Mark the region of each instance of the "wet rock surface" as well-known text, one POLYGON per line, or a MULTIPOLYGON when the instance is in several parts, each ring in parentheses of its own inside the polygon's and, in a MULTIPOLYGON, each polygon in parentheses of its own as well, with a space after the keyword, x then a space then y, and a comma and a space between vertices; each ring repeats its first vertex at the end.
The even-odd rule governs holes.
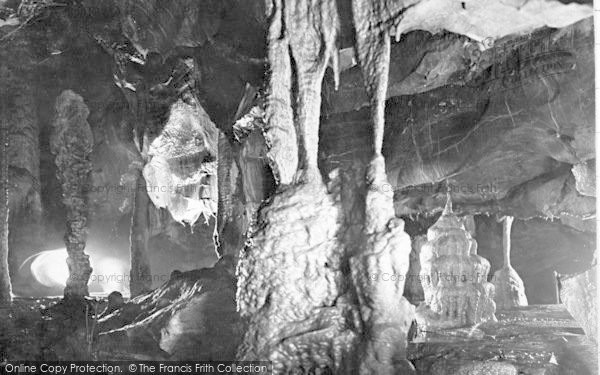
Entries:
POLYGON ((498 311, 496 315, 499 321, 483 323, 475 328, 442 330, 420 341, 410 342, 408 348, 409 358, 415 366, 419 374, 427 375, 484 374, 573 374, 590 375, 597 374, 597 350, 595 344, 585 336, 580 326, 561 305, 533 305, 526 307, 519 307, 511 311, 498 311))
POLYGON ((244 360, 270 359, 276 372, 324 369, 335 372, 342 371, 350 360, 349 353, 356 336, 347 326, 345 317, 348 307, 344 307, 343 296, 346 287, 339 271, 343 253, 336 237, 338 226, 338 210, 333 204, 333 198, 322 186, 306 184, 289 188, 274 195, 272 202, 260 211, 257 227, 250 244, 241 254, 237 272, 238 280, 237 302, 241 316, 248 321, 248 327, 236 358, 244 360))
POLYGON ((231 259, 223 258, 215 267, 185 272, 174 271, 169 281, 152 292, 135 298, 116 311, 100 319, 98 325, 97 351, 99 358, 197 360, 230 360, 234 357, 244 328, 235 307, 235 283, 231 259))
MULTIPOLYGON (((511 263, 523 282, 527 298, 530 304, 546 304, 557 303, 555 271, 566 276, 585 272, 591 265, 595 248, 595 234, 579 232, 567 226, 562 225, 558 220, 553 221, 537 219, 524 221, 515 219, 511 233, 511 263)), ((492 274, 504 266, 504 258, 502 252, 502 226, 494 217, 476 216, 477 231, 476 236, 479 246, 479 254, 490 261, 492 274)))
POLYGON ((597 292, 597 265, 589 270, 580 274, 561 277, 560 283, 561 285, 560 294, 561 302, 581 326, 588 336, 593 340, 597 342, 598 338, 598 315, 597 292))

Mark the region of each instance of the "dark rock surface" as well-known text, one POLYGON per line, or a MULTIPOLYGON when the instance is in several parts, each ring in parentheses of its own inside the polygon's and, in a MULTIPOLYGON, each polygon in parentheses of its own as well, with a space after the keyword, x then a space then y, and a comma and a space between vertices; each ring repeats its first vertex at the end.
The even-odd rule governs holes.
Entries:
POLYGON ((592 375, 597 373, 597 350, 593 342, 585 336, 579 325, 561 305, 539 305, 517 308, 511 311, 501 311, 497 313, 498 322, 489 322, 472 328, 441 331, 423 340, 409 343, 409 358, 415 365, 420 375, 450 375, 497 374, 501 375, 522 374, 563 374, 592 375))
POLYGON ((100 358, 190 360, 231 360, 234 356, 241 339, 243 325, 236 310, 235 299, 235 283, 231 259, 224 258, 214 267, 185 272, 174 271, 169 280, 159 288, 148 294, 139 296, 125 304, 122 308, 98 321, 98 354, 100 358))

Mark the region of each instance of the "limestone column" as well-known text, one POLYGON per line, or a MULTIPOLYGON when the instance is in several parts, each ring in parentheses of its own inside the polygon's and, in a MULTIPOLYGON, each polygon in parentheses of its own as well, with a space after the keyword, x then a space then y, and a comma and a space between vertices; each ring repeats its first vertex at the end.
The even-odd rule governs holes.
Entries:
POLYGON ((65 298, 78 298, 88 295, 88 281, 92 271, 90 264, 89 257, 84 251, 86 243, 88 208, 85 187, 88 182, 91 169, 90 155, 93 147, 93 136, 90 126, 87 121, 89 111, 82 97, 72 91, 66 90, 56 100, 56 116, 50 141, 51 151, 55 156, 55 162, 57 166, 57 176, 61 183, 63 198, 62 200, 67 209, 67 223, 66 233, 64 237, 68 255, 67 262, 69 270, 69 276, 65 290, 65 298))
POLYGON ((511 244, 511 230, 514 218, 511 216, 506 216, 502 219, 503 227, 503 249, 504 263, 503 267, 495 272, 493 280, 495 288, 495 301, 498 309, 509 309, 520 306, 527 306, 528 304, 523 281, 511 264, 510 258, 511 244))

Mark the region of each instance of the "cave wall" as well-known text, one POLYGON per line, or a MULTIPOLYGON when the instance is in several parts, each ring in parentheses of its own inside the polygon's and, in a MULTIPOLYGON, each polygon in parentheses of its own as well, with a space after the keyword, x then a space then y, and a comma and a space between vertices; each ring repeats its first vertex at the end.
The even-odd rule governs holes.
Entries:
MULTIPOLYGON (((596 245, 595 234, 578 231, 556 220, 533 219, 529 220, 515 220, 512 229, 511 263, 521 277, 525 285, 525 291, 530 304, 550 304, 557 303, 554 271, 564 274, 574 274, 584 272, 591 266, 594 252, 596 245)), ((491 274, 503 266, 502 240, 502 224, 497 222, 494 217, 479 215, 475 217, 476 223, 476 239, 479 245, 479 254, 491 262, 491 274)))

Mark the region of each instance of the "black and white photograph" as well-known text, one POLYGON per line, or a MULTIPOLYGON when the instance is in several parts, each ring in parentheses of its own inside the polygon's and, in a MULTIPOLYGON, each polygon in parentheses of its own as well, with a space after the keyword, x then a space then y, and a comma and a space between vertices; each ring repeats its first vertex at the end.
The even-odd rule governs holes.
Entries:
POLYGON ((599 375, 596 198, 597 88, 595 49, 600 57, 600 34, 593 25, 600 8, 593 0, 0 0, 0 375, 159 374, 380 375, 599 375))

